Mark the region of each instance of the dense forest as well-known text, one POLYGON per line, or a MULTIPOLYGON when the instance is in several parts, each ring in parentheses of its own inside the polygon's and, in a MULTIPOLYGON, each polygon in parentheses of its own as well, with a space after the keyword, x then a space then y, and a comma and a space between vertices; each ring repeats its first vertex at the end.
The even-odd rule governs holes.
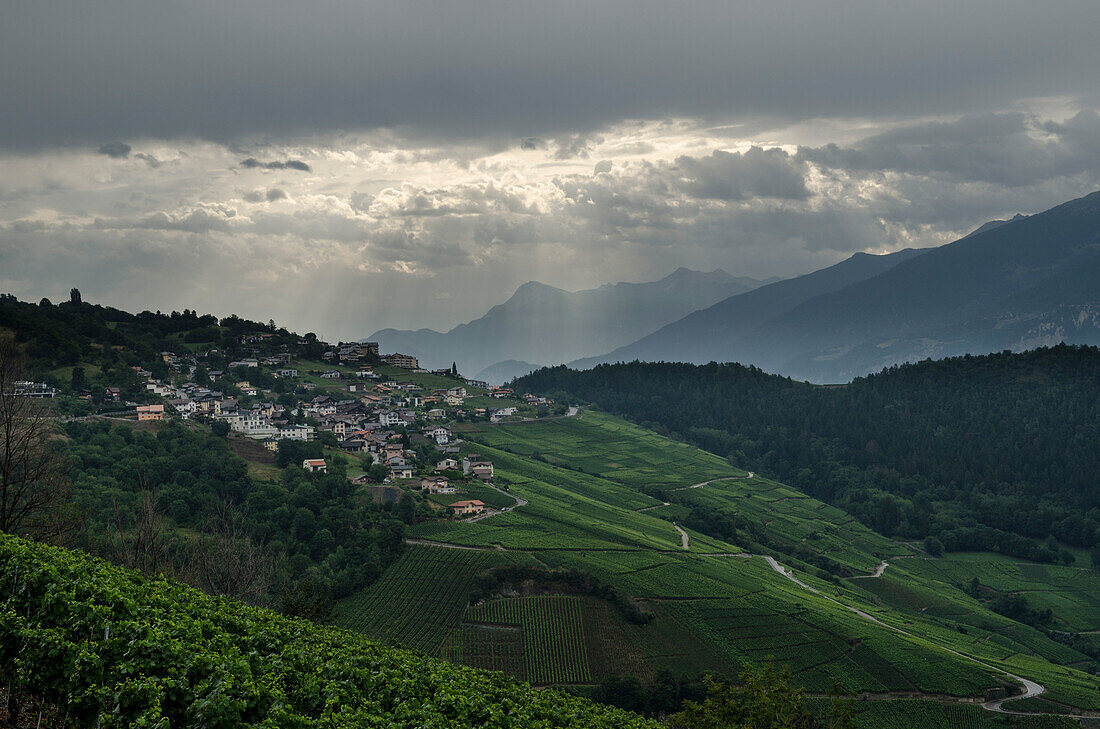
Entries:
POLYGON ((379 506, 349 483, 342 460, 333 458, 328 473, 308 473, 294 465, 281 470, 278 482, 256 480, 249 475, 246 462, 231 451, 225 439, 173 422, 155 434, 101 421, 67 423, 67 452, 74 504, 81 518, 74 541, 89 551, 150 574, 163 573, 196 584, 210 592, 273 606, 292 614, 321 618, 329 602, 372 583, 402 550, 405 523, 388 507, 379 506))
POLYGON ((847 510, 885 535, 926 539, 931 550, 992 550, 1040 561, 1072 561, 1075 557, 1056 543, 1094 549, 1100 541, 1100 447, 1100 349, 1064 345, 1025 352, 969 356, 897 366, 841 386, 814 386, 736 364, 627 363, 576 371, 563 366, 539 370, 514 382, 517 390, 589 402, 665 434, 685 439, 847 510))

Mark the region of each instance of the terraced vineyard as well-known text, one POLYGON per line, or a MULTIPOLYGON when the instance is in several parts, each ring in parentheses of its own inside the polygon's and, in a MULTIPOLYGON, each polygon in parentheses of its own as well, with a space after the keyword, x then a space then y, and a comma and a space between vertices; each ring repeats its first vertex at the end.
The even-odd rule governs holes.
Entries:
MULTIPOLYGON (((641 717, 552 691, 538 691, 506 677, 448 665, 416 652, 384 647, 347 631, 334 630, 206 594, 162 578, 150 579, 84 555, 22 540, 0 533, 0 668, 7 690, 33 695, 46 703, 48 724, 87 727, 177 726, 238 727, 575 727, 656 727, 641 717)), ((34 726, 33 716, 27 715, 21 725, 34 726)))
POLYGON ((470 623, 514 626, 520 629, 527 668, 527 679, 535 684, 555 684, 592 683, 592 674, 588 660, 581 613, 581 601, 579 597, 554 595, 500 599, 472 607, 466 612, 465 621, 470 623))
MULTIPOLYGON (((721 459, 602 414, 585 412, 582 417, 466 430, 467 450, 483 453, 496 463, 497 479, 529 504, 476 523, 426 522, 411 529, 413 537, 482 549, 465 553, 467 576, 500 558, 586 571, 631 599, 652 617, 647 624, 628 624, 607 603, 577 596, 537 596, 497 600, 466 610, 459 589, 430 619, 433 626, 419 644, 471 665, 504 670, 537 683, 591 683, 610 673, 649 678, 665 668, 679 675, 735 676, 745 662, 760 663, 769 655, 790 666, 797 682, 811 692, 826 692, 838 681, 851 691, 946 697, 982 697, 987 690, 1015 684, 1001 670, 1041 681, 1053 701, 1100 711, 1100 680, 1072 667, 1089 663, 1087 658, 1035 629, 996 614, 957 587, 984 563, 952 559, 932 560, 913 547, 883 538, 842 512, 776 482, 732 468, 721 459), (732 544, 688 529, 689 548, 685 550, 672 520, 693 510, 732 512, 761 527, 771 546, 732 544), (826 556, 856 579, 840 579, 808 566, 797 555, 807 552, 826 556), (794 570, 791 580, 748 551, 765 549, 794 570), (639 489, 657 484, 679 502, 668 506, 639 489), (883 561, 889 564, 880 576, 872 576, 883 561)), ((1066 625, 1087 627, 1095 573, 1004 563, 987 574, 993 589, 1029 587, 1029 596, 1052 599, 1066 586, 1075 597, 1062 605, 1066 625)), ((988 720, 988 713, 976 706, 911 703, 914 721, 882 708, 881 725, 921 727, 988 720), (936 721, 919 717, 935 708, 936 721)), ((363 597, 357 609, 391 616, 413 610, 423 616, 432 597, 398 608, 380 594, 418 593, 417 567, 396 565, 370 602, 363 597)))
POLYGON ((515 561, 516 556, 477 551, 409 546, 406 553, 387 571, 381 580, 362 592, 338 603, 333 624, 360 632, 379 640, 434 653, 441 645, 449 630, 463 615, 476 575, 492 566, 515 561))

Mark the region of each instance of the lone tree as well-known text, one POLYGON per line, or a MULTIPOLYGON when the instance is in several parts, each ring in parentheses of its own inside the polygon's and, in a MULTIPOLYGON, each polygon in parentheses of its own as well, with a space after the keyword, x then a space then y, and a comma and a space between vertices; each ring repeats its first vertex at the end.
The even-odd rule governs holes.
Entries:
POLYGON ((68 486, 63 458, 54 446, 55 424, 44 401, 16 393, 15 384, 23 379, 24 359, 10 336, 0 336, 0 531, 35 538, 56 538, 67 522, 61 515, 68 502, 68 486))

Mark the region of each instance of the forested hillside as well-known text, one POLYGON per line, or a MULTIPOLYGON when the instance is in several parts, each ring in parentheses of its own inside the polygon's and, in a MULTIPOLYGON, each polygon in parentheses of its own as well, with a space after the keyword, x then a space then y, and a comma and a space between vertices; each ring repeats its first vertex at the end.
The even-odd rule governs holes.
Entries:
POLYGON ((1074 556, 1053 543, 1032 542, 1050 538, 1081 548, 1094 548, 1100 538, 1100 492, 1095 487, 1100 457, 1100 349, 1062 346, 1025 352, 955 358, 894 367, 843 386, 817 387, 735 364, 704 365, 636 363, 600 366, 586 372, 561 367, 544 369, 516 381, 518 390, 584 400, 658 430, 687 439, 740 465, 750 466, 843 508, 885 535, 919 538, 933 536, 948 550, 994 550, 1040 561, 1069 561, 1074 556))
POLYGON ((276 482, 253 479, 244 460, 232 452, 225 440, 200 428, 172 422, 155 434, 101 420, 68 423, 66 449, 74 503, 82 522, 75 536, 76 543, 93 553, 149 573, 167 574, 203 587, 209 592, 276 606, 290 613, 310 615, 325 604, 371 584, 401 552, 405 524, 349 483, 342 460, 333 459, 331 472, 313 474, 296 467, 282 470, 276 482))

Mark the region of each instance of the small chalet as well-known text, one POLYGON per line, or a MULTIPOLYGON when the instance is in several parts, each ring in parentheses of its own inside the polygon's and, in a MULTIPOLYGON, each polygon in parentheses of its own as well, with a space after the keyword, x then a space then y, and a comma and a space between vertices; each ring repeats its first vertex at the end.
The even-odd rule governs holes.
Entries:
POLYGON ((477 500, 463 500, 451 504, 450 507, 456 515, 471 515, 483 513, 485 509, 484 501, 477 500))
POLYGON ((413 478, 413 470, 412 466, 402 465, 391 467, 391 477, 396 478, 413 478))
POLYGON ((302 465, 303 469, 310 472, 321 472, 323 473, 327 471, 327 465, 324 459, 305 459, 302 465))
POLYGON ((454 459, 447 458, 442 460, 436 465, 435 470, 440 471, 454 469, 459 469, 459 462, 454 459))

